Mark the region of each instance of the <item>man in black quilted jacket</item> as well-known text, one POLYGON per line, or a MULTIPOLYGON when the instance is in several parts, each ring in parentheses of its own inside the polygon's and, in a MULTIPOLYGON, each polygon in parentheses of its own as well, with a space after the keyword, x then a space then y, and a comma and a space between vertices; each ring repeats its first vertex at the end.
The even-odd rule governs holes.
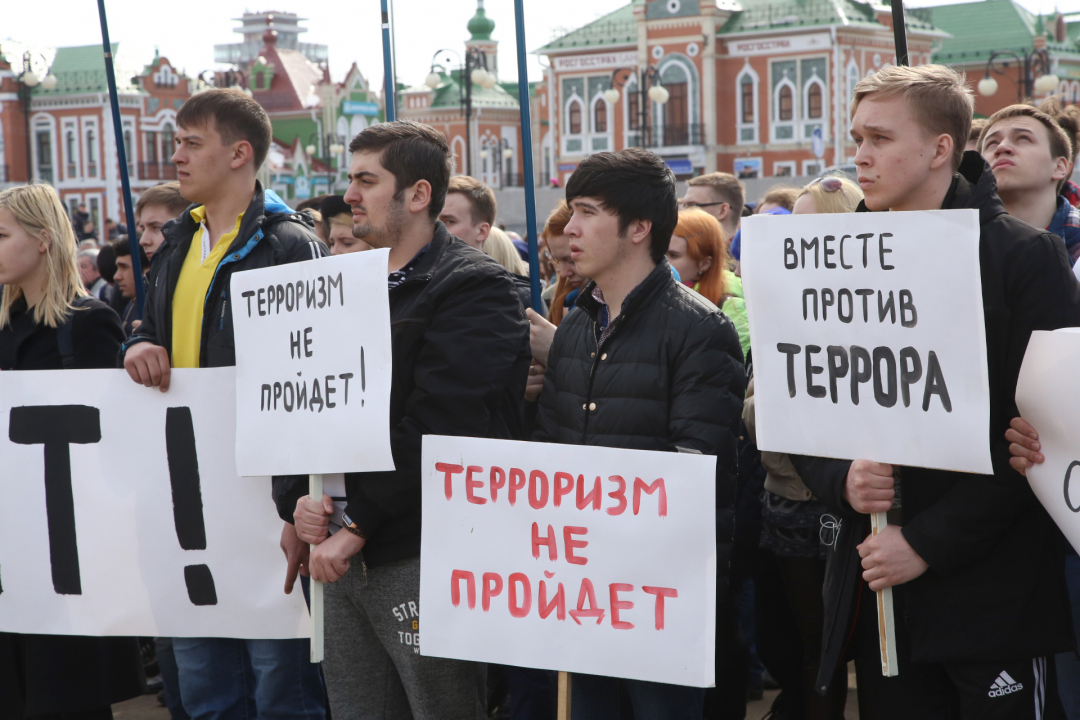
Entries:
MULTIPOLYGON (((688 451, 717 456, 718 568, 718 605, 726 590, 726 569, 730 551, 737 465, 737 432, 746 383, 740 344, 732 323, 714 305, 676 280, 664 256, 677 221, 676 179, 659 156, 640 149, 595 154, 581 162, 566 186, 566 199, 574 215, 565 230, 579 274, 591 278, 575 304, 584 311, 568 315, 555 334, 548 360, 534 441, 678 452, 688 451)), ((631 699, 635 718, 655 717, 659 707, 665 718, 700 720, 703 710, 704 689, 575 674, 572 686, 574 718, 618 718, 618 698, 621 682, 631 699)))

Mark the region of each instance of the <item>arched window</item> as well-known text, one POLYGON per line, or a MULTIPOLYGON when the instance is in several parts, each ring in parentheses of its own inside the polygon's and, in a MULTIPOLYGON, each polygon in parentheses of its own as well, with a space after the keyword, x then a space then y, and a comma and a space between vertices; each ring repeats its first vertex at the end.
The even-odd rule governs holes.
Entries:
POLYGON ((571 101, 569 108, 569 134, 573 135, 580 134, 582 128, 581 105, 578 101, 571 101))
POLYGON ((605 100, 600 99, 594 104, 593 115, 593 132, 598 133, 607 133, 607 105, 605 100))
POLYGON ((753 78, 748 74, 744 74, 740 82, 741 123, 746 124, 752 124, 754 121, 754 97, 753 78))
POLYGON ((819 83, 813 81, 808 89, 807 100, 807 117, 811 119, 820 119, 823 113, 822 100, 822 89, 819 83))
POLYGON ((67 175, 71 177, 75 176, 77 171, 76 153, 75 146, 76 139, 74 130, 68 130, 65 135, 65 155, 67 162, 67 175))
POLYGON ((165 162, 171 161, 171 158, 175 150, 174 145, 174 129, 171 124, 166 123, 163 128, 161 133, 162 153, 162 161, 165 162))
POLYGON ((89 177, 97 177, 97 165, 95 149, 95 133, 92 128, 87 130, 86 134, 87 150, 87 173, 89 177))
POLYGON ((779 98, 778 119, 784 122, 793 120, 793 95, 790 85, 783 85, 779 90, 779 98))

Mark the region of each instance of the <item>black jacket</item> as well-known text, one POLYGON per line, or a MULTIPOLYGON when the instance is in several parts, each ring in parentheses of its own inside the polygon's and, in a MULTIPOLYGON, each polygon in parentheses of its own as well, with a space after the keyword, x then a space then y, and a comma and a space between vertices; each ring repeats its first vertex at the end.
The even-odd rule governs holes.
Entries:
MULTIPOLYGON (((232 273, 313 259, 328 255, 327 250, 314 232, 309 215, 291 211, 272 190, 266 192, 257 181, 255 194, 244 215, 238 234, 217 268, 206 296, 200 350, 200 367, 235 366, 235 350, 231 307, 227 295, 232 273)), ((124 350, 139 342, 153 342, 171 352, 173 294, 194 235, 199 227, 190 214, 193 205, 163 227, 164 242, 153 257, 152 270, 147 276, 146 303, 142 325, 124 345, 124 350)))
MULTIPOLYGON (((390 440, 396 471, 345 474, 348 503, 346 514, 369 536, 363 552, 365 564, 374 566, 419 555, 421 520, 421 447, 424 434, 522 440, 524 391, 530 359, 528 324, 511 275, 491 258, 454 237, 438 221, 432 241, 404 282, 389 291, 393 366, 390 399, 390 440)), ((297 499, 307 493, 307 481, 275 479, 275 496, 280 516, 290 523, 297 499)))
MULTIPOLYGON (((930 566, 926 573, 907 584, 907 625, 911 643, 911 660, 922 662, 1016 659, 1050 655, 1074 648, 1072 624, 1063 568, 1063 545, 1059 532, 1034 495, 1027 481, 1009 466, 1008 446, 1003 436, 1011 419, 1019 415, 1014 401, 1016 382, 1031 332, 1080 325, 1080 287, 1073 275, 1061 239, 1009 216, 996 193, 996 181, 980 155, 968 151, 942 208, 978 208, 981 228, 980 257, 990 396, 990 443, 994 474, 989 476, 910 467, 901 468, 902 531, 909 544, 930 566)), ((821 502, 843 515, 844 522, 861 537, 847 537, 847 562, 832 562, 826 577, 826 615, 835 617, 823 641, 822 675, 831 674, 850 629, 850 603, 857 595, 850 586, 861 581, 855 547, 867 531, 865 516, 856 514, 842 497, 850 461, 792 456, 800 476, 821 502)))
MULTIPOLYGON (((0 634, 0 720, 22 720, 23 716, 69 713, 102 708, 142 694, 145 688, 139 645, 135 638, 0 634)), ((13 303, 10 326, 0 329, 0 370, 57 370, 63 367, 54 329, 35 323, 22 298, 13 303)), ((113 368, 124 335, 119 319, 113 310, 97 300, 85 300, 83 309, 75 310, 70 323, 74 366, 81 369, 113 368)))
POLYGON ((625 299, 605 341, 598 347, 600 303, 591 295, 596 283, 588 282, 575 303, 583 312, 567 313, 555 334, 548 358, 534 441, 672 452, 682 448, 717 456, 717 540, 719 547, 717 575, 723 593, 733 533, 733 512, 737 480, 737 441, 746 380, 740 343, 732 322, 712 304, 674 279, 665 259, 625 299))

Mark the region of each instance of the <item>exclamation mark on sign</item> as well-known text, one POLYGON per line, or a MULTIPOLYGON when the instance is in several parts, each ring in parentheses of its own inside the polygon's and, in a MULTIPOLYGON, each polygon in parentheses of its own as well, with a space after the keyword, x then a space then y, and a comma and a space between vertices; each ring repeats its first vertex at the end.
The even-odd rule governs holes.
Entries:
MULTIPOLYGON (((190 407, 172 407, 167 409, 166 422, 166 443, 174 509, 174 520, 177 536, 181 547, 186 550, 206 550, 206 538, 194 431, 190 407)), ((217 601, 214 579, 208 566, 204 564, 185 565, 184 575, 190 601, 196 606, 215 605, 217 601)))
MULTIPOLYGON (((361 350, 361 389, 363 393, 366 389, 366 376, 365 369, 364 350, 362 345, 361 350)), ((361 402, 361 406, 364 407, 364 400, 362 397, 361 402)))

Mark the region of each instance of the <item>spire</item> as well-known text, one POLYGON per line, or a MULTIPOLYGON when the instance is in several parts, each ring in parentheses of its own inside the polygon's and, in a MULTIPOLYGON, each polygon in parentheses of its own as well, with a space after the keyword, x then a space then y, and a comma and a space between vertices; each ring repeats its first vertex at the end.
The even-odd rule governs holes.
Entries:
POLYGON ((484 0, 477 0, 477 8, 476 13, 467 24, 467 28, 471 35, 470 40, 490 40, 495 26, 494 21, 486 17, 486 13, 484 7, 484 0))
POLYGON ((1037 22, 1035 26, 1035 35, 1038 36, 1046 35, 1047 32, 1043 16, 1040 12, 1037 18, 1037 22))

